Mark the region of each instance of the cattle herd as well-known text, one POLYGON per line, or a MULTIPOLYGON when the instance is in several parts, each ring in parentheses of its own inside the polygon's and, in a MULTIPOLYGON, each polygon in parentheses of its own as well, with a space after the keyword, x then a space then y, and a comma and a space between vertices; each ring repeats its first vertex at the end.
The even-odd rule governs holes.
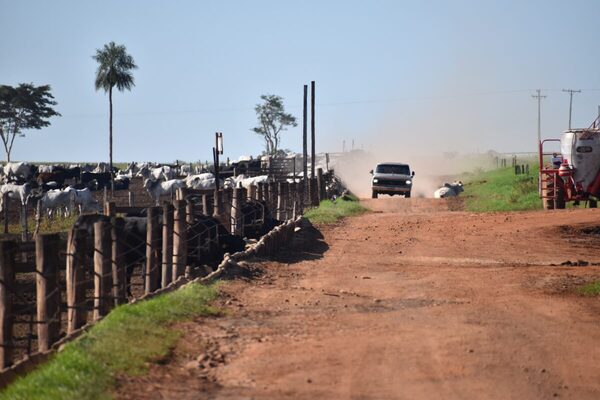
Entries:
MULTIPOLYGON (((212 166, 184 164, 164 165, 146 162, 141 163, 133 162, 121 170, 114 168, 112 173, 107 163, 101 162, 95 165, 90 164, 52 165, 37 165, 26 162, 10 162, 0 167, 0 211, 4 210, 6 199, 14 199, 24 206, 33 206, 49 218, 59 216, 66 217, 76 211, 80 214, 101 211, 101 206, 94 196, 92 192, 113 187, 115 191, 128 190, 133 177, 140 177, 143 181, 143 187, 155 205, 159 205, 162 200, 171 199, 179 188, 202 189, 209 190, 215 188, 217 183, 212 166)), ((247 189, 252 185, 268 182, 274 178, 261 168, 261 160, 249 158, 234 163, 221 166, 219 173, 219 186, 225 188, 243 187, 247 189)), ((334 194, 341 191, 341 182, 335 178, 328 182, 327 191, 334 194)), ((295 181, 302 174, 289 173, 288 181, 295 181)))

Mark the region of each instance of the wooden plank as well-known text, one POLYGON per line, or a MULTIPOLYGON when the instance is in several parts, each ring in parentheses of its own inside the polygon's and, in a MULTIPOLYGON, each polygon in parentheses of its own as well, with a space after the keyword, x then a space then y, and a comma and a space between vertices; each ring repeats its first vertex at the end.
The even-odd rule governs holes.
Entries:
POLYGON ((159 236, 158 215, 159 207, 149 207, 147 215, 147 225, 146 248, 146 263, 145 286, 144 284, 146 294, 150 293, 158 289, 159 281, 158 256, 158 246, 159 236))
POLYGON ((86 289, 85 274, 86 242, 87 230, 70 230, 67 243, 66 276, 67 308, 67 333, 71 333, 87 323, 86 289))
POLYGON ((11 241, 0 241, 0 345, 0 367, 5 368, 12 364, 13 358, 13 317, 12 313, 13 309, 12 300, 12 296, 10 296, 10 289, 14 287, 14 264, 16 252, 15 242, 11 241))
POLYGON ((94 224, 94 314, 93 319, 97 320, 108 313, 110 309, 111 281, 111 245, 110 226, 104 221, 99 221, 94 224))
POLYGON ((39 234, 36 239, 36 285, 38 348, 40 352, 48 350, 55 341, 59 339, 61 314, 60 309, 61 298, 59 284, 59 234, 39 234))
POLYGON ((165 204, 163 208, 162 239, 162 257, 161 280, 161 287, 166 287, 171 282, 173 274, 172 270, 173 262, 173 241, 174 219, 174 207, 169 204, 165 204))
POLYGON ((125 222, 123 218, 115 218, 111 227, 111 260, 112 282, 112 293, 115 305, 123 304, 127 303, 127 289, 126 268, 124 256, 125 250, 124 236, 125 222))
POLYGON ((173 249, 172 281, 176 280, 185 273, 185 269, 187 261, 187 233, 186 210, 186 202, 182 200, 177 200, 175 203, 174 222, 173 249))

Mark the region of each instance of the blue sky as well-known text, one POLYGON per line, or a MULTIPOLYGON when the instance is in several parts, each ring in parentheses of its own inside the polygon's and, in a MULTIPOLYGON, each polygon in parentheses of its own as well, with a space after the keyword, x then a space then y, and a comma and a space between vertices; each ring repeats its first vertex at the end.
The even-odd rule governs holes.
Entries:
MULTIPOLYGON (((543 136, 557 136, 568 123, 568 95, 561 88, 584 89, 574 97, 573 126, 588 126, 595 116, 600 99, 600 83, 597 20, 600 15, 599 1, 296 1, 25 1, 0 0, 0 85, 27 82, 51 85, 63 117, 52 119, 52 126, 41 131, 31 131, 16 143, 13 158, 32 160, 106 160, 108 156, 108 100, 106 94, 94 90, 95 61, 91 58, 95 50, 111 40, 126 46, 140 68, 135 72, 136 87, 132 91, 114 95, 115 160, 210 160, 214 131, 224 132, 226 155, 235 158, 242 154, 256 154, 262 150, 262 141, 250 131, 256 120, 253 108, 262 93, 278 94, 284 97, 287 109, 301 121, 302 84, 317 81, 317 151, 341 151, 342 141, 374 150, 382 143, 387 150, 413 154, 447 151, 471 152, 492 149, 509 152, 533 150, 536 135, 537 107, 531 96, 538 87, 548 96, 543 102, 543 136)), ((301 151, 301 126, 284 133, 283 146, 301 151)))

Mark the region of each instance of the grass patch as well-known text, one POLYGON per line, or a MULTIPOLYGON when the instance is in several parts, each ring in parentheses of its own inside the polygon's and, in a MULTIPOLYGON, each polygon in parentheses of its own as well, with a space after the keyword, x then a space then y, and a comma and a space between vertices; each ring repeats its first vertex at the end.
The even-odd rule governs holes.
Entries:
POLYGON ((64 350, 54 356, 51 360, 28 375, 21 378, 0 393, 0 399, 107 399, 111 397, 109 393, 115 382, 115 376, 119 374, 138 375, 145 373, 150 363, 165 358, 180 336, 180 333, 169 328, 172 323, 190 319, 196 316, 215 314, 216 310, 207 305, 216 295, 216 287, 194 284, 181 289, 143 302, 118 307, 86 334, 65 346, 64 350))
POLYGON ((600 294, 600 281, 596 281, 596 282, 589 283, 577 289, 578 293, 579 293, 585 296, 599 296, 600 294))
MULTIPOLYGON (((40 233, 57 233, 70 231, 78 217, 78 213, 72 213, 74 214, 66 218, 61 217, 50 220, 47 218, 43 218, 40 223, 40 233)), ((20 223, 11 223, 9 226, 9 234, 21 234, 22 228, 20 223)), ((35 230, 35 218, 28 218, 28 230, 32 235, 35 230)))
POLYGON ((327 200, 322 201, 319 206, 306 212, 304 216, 314 223, 321 224, 327 224, 334 223, 345 217, 346 217, 363 213, 367 210, 359 202, 357 197, 352 195, 349 195, 335 199, 335 201, 327 200))
POLYGON ((542 209, 542 203, 538 194, 538 166, 530 165, 530 175, 514 175, 514 168, 505 168, 482 172, 480 172, 466 179, 464 190, 465 206, 467 210, 479 212, 500 211, 514 211, 542 209))

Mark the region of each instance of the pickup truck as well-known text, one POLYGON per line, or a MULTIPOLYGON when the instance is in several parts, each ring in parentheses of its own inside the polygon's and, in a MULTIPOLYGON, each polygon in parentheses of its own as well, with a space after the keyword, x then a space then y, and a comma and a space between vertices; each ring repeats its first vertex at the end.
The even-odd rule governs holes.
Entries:
POLYGON ((411 172, 409 165, 401 163, 380 163, 372 170, 369 172, 373 175, 372 180, 372 198, 377 198, 378 194, 399 195, 404 195, 405 198, 410 198, 413 180, 415 173, 414 171, 411 172))

